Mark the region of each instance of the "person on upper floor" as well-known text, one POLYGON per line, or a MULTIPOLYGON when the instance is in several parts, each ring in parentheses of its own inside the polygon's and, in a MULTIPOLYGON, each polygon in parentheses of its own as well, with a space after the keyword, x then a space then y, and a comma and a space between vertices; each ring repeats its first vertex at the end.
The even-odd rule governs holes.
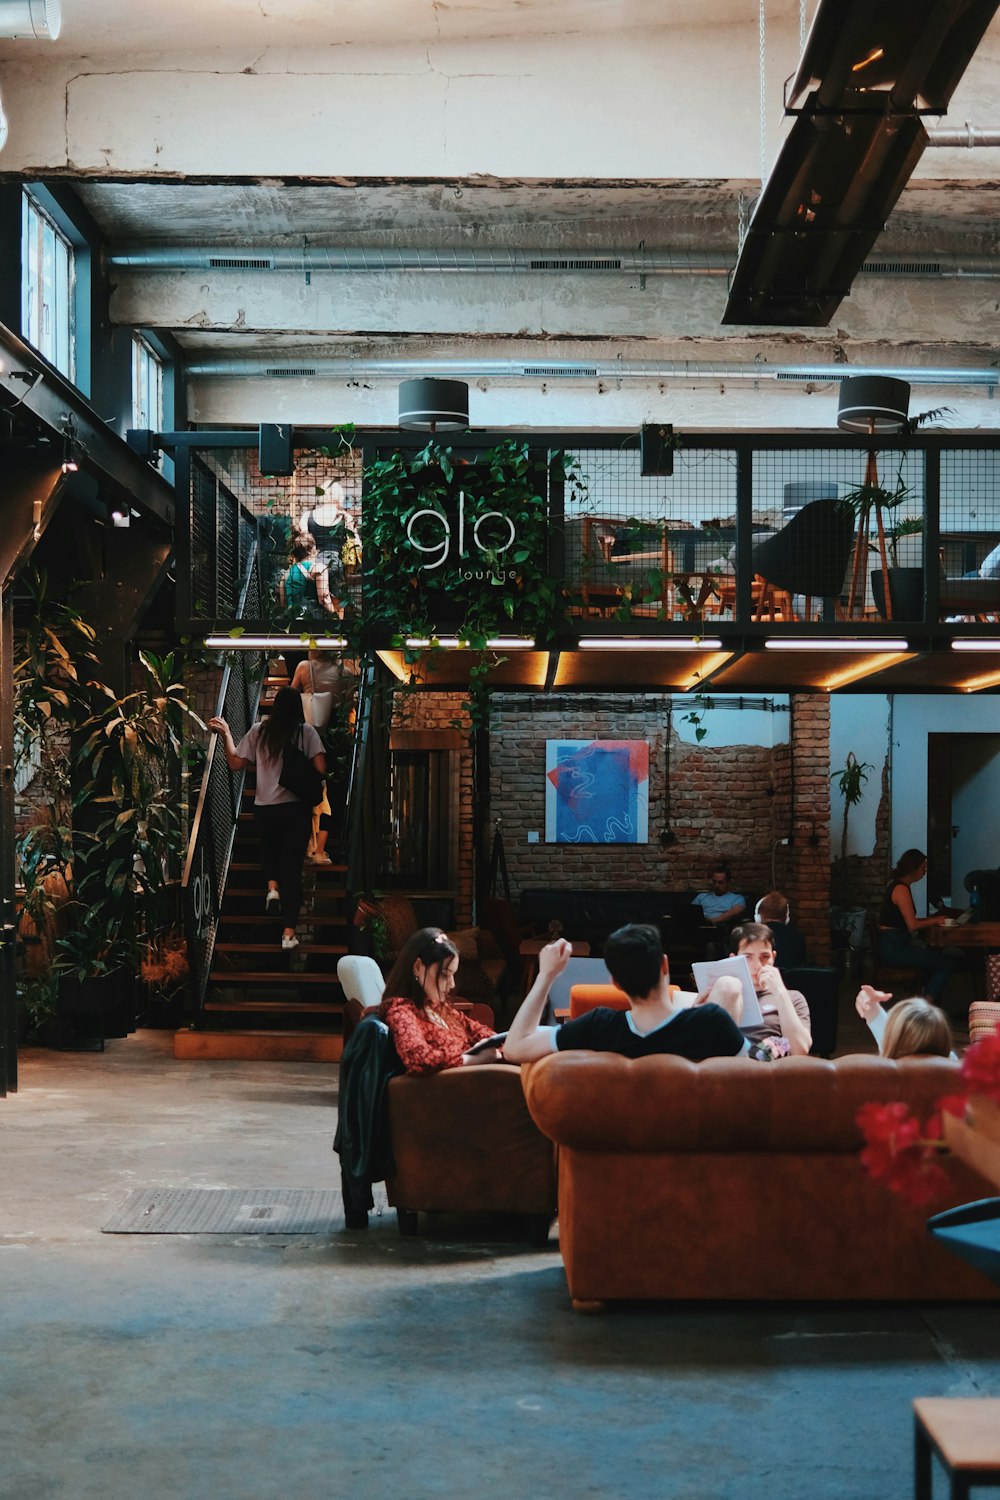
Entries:
POLYGON ((584 1050, 615 1052, 631 1058, 667 1053, 698 1061, 717 1056, 738 1056, 750 1048, 731 1015, 713 1002, 694 1008, 677 1007, 671 995, 668 964, 657 929, 647 924, 629 924, 612 933, 604 945, 604 961, 615 984, 629 997, 628 1011, 600 1006, 558 1027, 541 1024, 552 980, 565 969, 572 952, 571 945, 561 938, 543 948, 539 956, 539 975, 514 1019, 503 1046, 504 1059, 519 1063, 533 1061, 555 1051, 584 1050))
POLYGON ((715 926, 724 926, 738 919, 746 910, 745 897, 731 890, 731 873, 725 862, 715 862, 709 873, 710 889, 696 894, 692 904, 701 908, 705 920, 715 926))

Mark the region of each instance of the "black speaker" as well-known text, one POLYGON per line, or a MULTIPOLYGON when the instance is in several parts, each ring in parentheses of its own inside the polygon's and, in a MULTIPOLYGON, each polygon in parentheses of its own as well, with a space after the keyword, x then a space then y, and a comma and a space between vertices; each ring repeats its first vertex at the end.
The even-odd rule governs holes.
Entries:
POLYGON ((159 451, 154 442, 155 434, 150 429, 131 429, 126 430, 126 441, 130 448, 142 458, 148 461, 155 461, 159 451))
POLYGON ((640 434, 641 475, 646 477, 655 476, 671 476, 673 472, 673 424, 643 424, 640 434))
POLYGON ((259 424, 259 466, 261 474, 275 476, 290 476, 294 474, 294 458, 292 444, 292 428, 290 424, 259 424))

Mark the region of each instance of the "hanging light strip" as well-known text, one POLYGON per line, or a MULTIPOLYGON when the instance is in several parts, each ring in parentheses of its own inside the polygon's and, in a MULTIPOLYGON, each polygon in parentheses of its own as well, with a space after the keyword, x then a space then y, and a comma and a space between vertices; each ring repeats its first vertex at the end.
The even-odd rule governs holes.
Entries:
MULTIPOLYGON (((449 649, 473 650, 469 643, 453 636, 433 637, 405 637, 404 645, 408 649, 426 649, 434 646, 449 649)), ((534 638, 514 637, 505 637, 488 638, 485 648, 493 650, 536 650, 534 638)))
POLYGON ((964 638, 956 637, 951 642, 951 649, 956 651, 977 652, 1000 652, 1000 637, 987 638, 983 637, 964 638))
POLYGON ((770 638, 764 641, 765 649, 791 651, 833 652, 904 653, 910 649, 907 640, 900 638, 859 639, 855 638, 770 638))
POLYGON ((347 644, 346 639, 341 636, 276 634, 244 634, 237 636, 225 635, 206 635, 204 645, 207 649, 220 650, 279 650, 287 647, 301 650, 302 648, 335 651, 342 650, 347 644))
POLYGON ((721 639, 706 637, 689 638, 673 637, 589 637, 580 640, 578 644, 580 649, 614 650, 679 651, 719 651, 722 647, 721 639))

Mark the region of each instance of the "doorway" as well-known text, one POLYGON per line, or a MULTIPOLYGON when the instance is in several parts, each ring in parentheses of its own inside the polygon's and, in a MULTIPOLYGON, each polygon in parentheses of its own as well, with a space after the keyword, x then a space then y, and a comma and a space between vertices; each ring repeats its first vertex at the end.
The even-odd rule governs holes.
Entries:
POLYGON ((967 872, 977 869, 995 869, 1000 862, 1000 834, 996 810, 1000 805, 1000 734, 957 734, 933 733, 928 736, 928 902, 938 898, 960 908, 970 904, 964 882, 967 872))

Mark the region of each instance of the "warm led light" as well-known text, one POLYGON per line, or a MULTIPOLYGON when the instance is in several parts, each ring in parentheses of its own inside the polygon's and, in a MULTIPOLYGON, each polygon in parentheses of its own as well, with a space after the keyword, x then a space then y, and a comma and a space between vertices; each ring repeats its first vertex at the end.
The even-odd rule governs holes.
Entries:
POLYGON ((865 652, 870 654, 907 652, 909 648, 908 643, 905 639, 894 639, 880 638, 872 640, 853 638, 832 638, 814 638, 770 638, 764 641, 765 649, 792 651, 837 652, 852 651, 865 652))
POLYGON ((894 653, 877 653, 861 660, 852 662, 851 666, 832 674, 824 680, 822 686, 825 691, 833 691, 848 684, 883 670, 899 662, 911 659, 916 653, 903 651, 894 653))
POLYGON ((971 651, 996 652, 1000 651, 1000 637, 993 638, 979 637, 972 638, 954 638, 951 642, 951 649, 958 651, 971 651))
POLYGON ((682 690, 695 691, 712 675, 733 659, 736 653, 727 651, 721 651, 700 662, 696 670, 681 684, 682 690))
POLYGON ((239 636, 221 635, 208 635, 203 642, 207 649, 226 650, 268 650, 288 647, 301 649, 305 645, 320 650, 340 650, 347 645, 345 638, 316 635, 303 639, 302 635, 261 635, 244 634, 239 636))
POLYGON ((966 692, 975 692, 987 688, 1000 685, 1000 671, 995 671, 968 680, 960 684, 962 690, 966 692))
POLYGON ((376 654, 389 671, 391 671, 398 681, 405 683, 409 682, 409 675, 404 669, 398 652, 393 652, 379 649, 376 654))
POLYGON ((854 73, 861 71, 872 63, 880 59, 884 56, 884 48, 878 47, 872 49, 864 58, 852 65, 851 71, 854 73))
POLYGON ((625 649, 650 650, 694 650, 717 651, 722 648, 721 639, 705 637, 694 638, 666 637, 607 637, 597 638, 589 637, 579 640, 579 649, 621 650, 625 649))

